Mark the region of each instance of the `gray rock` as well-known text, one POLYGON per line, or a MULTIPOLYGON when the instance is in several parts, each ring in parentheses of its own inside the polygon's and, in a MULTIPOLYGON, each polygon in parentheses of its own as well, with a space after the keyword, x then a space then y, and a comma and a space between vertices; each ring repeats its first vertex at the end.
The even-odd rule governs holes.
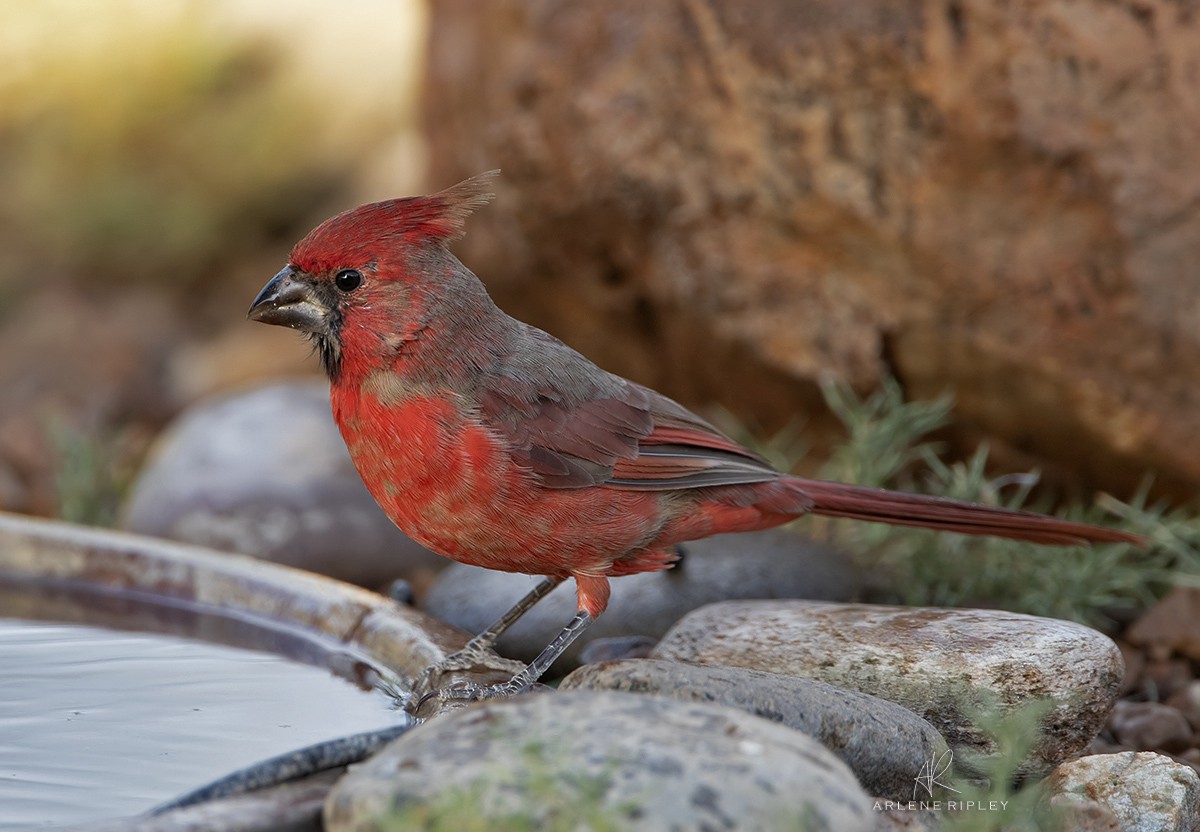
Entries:
POLYGON ((1052 774, 1048 782, 1055 803, 1099 804, 1116 817, 1123 832, 1195 832, 1200 829, 1200 775, 1190 766, 1176 762, 1166 756, 1151 752, 1124 752, 1113 754, 1090 755, 1061 764, 1052 774))
MULTIPOLYGON (((613 579, 609 609, 577 640, 551 671, 551 675, 564 673, 578 665, 580 652, 594 639, 624 636, 661 637, 684 613, 712 602, 734 598, 808 598, 842 601, 856 596, 859 586, 857 575, 843 556, 792 531, 774 529, 761 532, 718 536, 684 544, 685 558, 673 568, 662 572, 637 574, 613 579)), ((456 564, 443 571, 423 599, 422 610, 472 633, 484 630, 534 585, 539 579, 456 564)), ((533 659, 576 613, 575 585, 570 580, 536 606, 498 642, 497 652, 528 662, 533 659)))
POLYGON ((885 800, 876 800, 874 806, 876 824, 874 832, 939 832, 942 828, 940 818, 943 813, 932 809, 915 809, 908 806, 892 806, 885 800))
POLYGON ((485 823, 488 829, 753 830, 829 829, 850 832, 873 829, 871 802, 845 766, 824 747, 800 733, 730 708, 618 693, 580 692, 526 695, 449 712, 417 728, 362 765, 356 766, 335 788, 325 808, 325 824, 329 832, 364 832, 387 829, 452 829, 485 823))
POLYGON ((659 640, 644 636, 622 636, 592 639, 580 652, 579 660, 581 664, 618 661, 624 659, 647 659, 659 640))
POLYGON ((909 800, 913 796, 915 779, 931 759, 942 758, 947 749, 945 741, 927 721, 895 703, 813 680, 739 668, 699 666, 664 661, 635 659, 581 667, 564 680, 559 690, 609 690, 657 694, 688 702, 715 702, 742 710, 800 731, 816 739, 849 766, 865 790, 874 796, 896 801, 909 800))
MULTIPOLYGON (((1026 774, 1039 773, 1080 752, 1103 727, 1124 673, 1120 652, 1106 636, 1078 624, 995 610, 916 608, 795 601, 739 601, 712 605, 687 615, 657 646, 652 657, 688 662, 745 667, 817 679, 896 702, 927 718, 953 748, 992 753, 992 740, 975 725, 979 712, 999 709, 1006 713, 1033 699, 1046 698, 1051 702, 1041 736, 1021 770, 1026 774)), ((956 755, 956 765, 965 761, 966 755, 956 755)))
POLYGON ((187 410, 159 441, 151 460, 138 477, 122 513, 122 527, 132 531, 251 555, 370 586, 377 586, 421 568, 438 569, 448 562, 410 540, 385 517, 359 479, 331 416, 325 383, 285 383, 219 398, 187 410))

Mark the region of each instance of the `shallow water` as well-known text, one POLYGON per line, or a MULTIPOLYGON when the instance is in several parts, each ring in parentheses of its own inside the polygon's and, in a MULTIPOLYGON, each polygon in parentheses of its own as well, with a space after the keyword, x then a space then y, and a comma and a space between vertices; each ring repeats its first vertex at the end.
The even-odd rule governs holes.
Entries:
MULTIPOLYGON (((394 723, 400 719, 384 698, 328 670, 261 651, 204 642, 178 635, 122 631, 88 623, 66 623, 0 618, 0 830, 40 828, 133 815, 245 765, 306 744, 394 723)), ((192 610, 150 605, 151 617, 172 623, 168 629, 205 632, 207 637, 264 647, 338 669, 342 675, 368 682, 374 677, 368 665, 311 636, 263 628, 260 624, 214 617, 192 610)), ((0 590, 0 614, 11 613, 16 604, 0 590)), ((116 606, 129 605, 145 615, 147 604, 121 599, 116 606)), ((120 618, 110 600, 102 618, 120 618)))

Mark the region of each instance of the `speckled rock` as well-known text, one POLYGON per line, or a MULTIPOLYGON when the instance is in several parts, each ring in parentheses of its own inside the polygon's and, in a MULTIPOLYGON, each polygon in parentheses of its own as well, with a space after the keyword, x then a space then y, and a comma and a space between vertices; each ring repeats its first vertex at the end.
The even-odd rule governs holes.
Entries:
POLYGON ((564 680, 559 690, 612 690, 661 695, 687 702, 713 702, 737 708, 800 731, 819 741, 850 767, 865 790, 874 796, 892 800, 908 800, 913 795, 914 779, 929 760, 945 753, 947 744, 929 722, 897 704, 814 680, 738 668, 701 666, 664 661, 636 659, 581 667, 564 680))
POLYGON ((1124 832, 1122 825, 1116 815, 1106 806, 1080 794, 1057 794, 1050 799, 1049 804, 1059 823, 1062 832, 1124 832))
POLYGON ((971 715, 982 708, 1014 708, 1034 698, 1049 698, 1052 708, 1043 723, 1043 736, 1024 764, 1025 773, 1041 772, 1080 752, 1102 728, 1115 699, 1124 669, 1119 650, 1106 636, 1078 624, 995 610, 916 608, 795 601, 738 601, 712 605, 689 614, 657 645, 653 657, 696 663, 738 666, 818 679, 896 702, 927 718, 951 745, 988 753, 992 743, 975 725, 971 715))
POLYGON ((873 806, 875 812, 876 824, 874 832, 938 832, 941 828, 941 811, 913 809, 907 805, 890 807, 887 801, 877 800, 873 806))
MULTIPOLYGON (((763 532, 718 536, 684 544, 685 558, 673 568, 662 572, 637 574, 614 579, 608 610, 574 643, 550 674, 566 672, 578 665, 580 652, 595 639, 622 636, 660 637, 684 614, 703 605, 732 598, 806 598, 843 601, 858 595, 859 578, 844 556, 797 533, 774 528, 763 532)), ((535 578, 455 564, 441 572, 423 602, 422 610, 469 632, 479 632, 491 624, 537 582, 535 578)), ((498 643, 497 652, 530 662, 576 613, 575 585, 569 581, 528 612, 498 643)))
POLYGON ((385 829, 452 829, 483 821, 489 829, 561 829, 682 830, 719 829, 771 830, 828 829, 850 832, 873 829, 872 804, 845 765, 815 741, 798 732, 730 708, 619 693, 579 692, 528 695, 451 712, 420 726, 350 773, 336 786, 325 807, 325 822, 328 832, 372 832, 385 829))
POLYGON ((1200 777, 1194 769, 1153 752, 1124 752, 1086 756, 1060 765, 1049 778, 1049 786, 1058 803, 1092 801, 1105 808, 1118 818, 1122 832, 1195 832, 1200 829, 1200 777))
POLYGON ((196 405, 184 413, 160 440, 151 459, 137 479, 122 513, 122 525, 128 530, 251 555, 373 587, 420 569, 440 569, 448 562, 410 540, 390 522, 374 502, 356 473, 331 416, 326 383, 282 383, 196 405))

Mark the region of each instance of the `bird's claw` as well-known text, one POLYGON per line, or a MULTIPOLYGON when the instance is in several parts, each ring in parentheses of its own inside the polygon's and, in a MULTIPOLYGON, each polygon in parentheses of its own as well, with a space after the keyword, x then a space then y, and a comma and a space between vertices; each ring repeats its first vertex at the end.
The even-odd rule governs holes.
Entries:
POLYGON ((431 690, 418 697, 410 697, 406 710, 412 717, 425 718, 450 710, 455 710, 474 703, 504 698, 531 689, 532 685, 519 683, 516 679, 504 683, 485 685, 463 682, 448 686, 431 690))
POLYGON ((419 675, 403 705, 403 709, 412 716, 422 718, 436 714, 446 707, 456 707, 476 701, 499 698, 520 691, 519 687, 512 685, 512 679, 526 668, 522 663, 504 659, 492 653, 465 653, 460 651, 427 668, 419 675))

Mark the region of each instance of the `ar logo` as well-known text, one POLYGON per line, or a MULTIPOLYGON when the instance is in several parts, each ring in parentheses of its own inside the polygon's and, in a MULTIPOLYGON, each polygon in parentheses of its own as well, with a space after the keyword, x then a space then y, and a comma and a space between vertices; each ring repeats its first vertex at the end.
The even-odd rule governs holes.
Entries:
POLYGON ((922 766, 921 771, 915 779, 913 797, 916 801, 918 789, 924 789, 928 797, 932 799, 935 786, 957 794, 961 793, 940 778, 948 776, 953 760, 952 752, 948 749, 941 754, 932 756, 930 760, 922 766))

